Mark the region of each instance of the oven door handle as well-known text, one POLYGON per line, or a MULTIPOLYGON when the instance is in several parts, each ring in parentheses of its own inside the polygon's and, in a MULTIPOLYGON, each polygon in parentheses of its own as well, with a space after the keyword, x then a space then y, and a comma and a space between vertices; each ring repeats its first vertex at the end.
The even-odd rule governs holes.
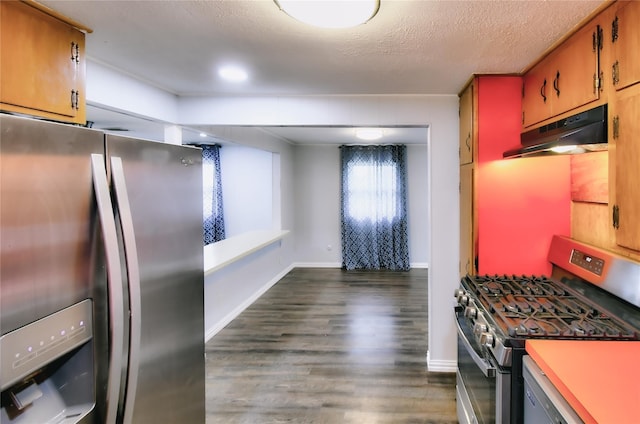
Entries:
POLYGON ((494 378, 496 374, 496 368, 488 361, 477 353, 464 333, 462 329, 456 312, 455 320, 457 328, 458 336, 462 342, 465 348, 473 360, 480 369, 485 376, 489 378, 494 378))

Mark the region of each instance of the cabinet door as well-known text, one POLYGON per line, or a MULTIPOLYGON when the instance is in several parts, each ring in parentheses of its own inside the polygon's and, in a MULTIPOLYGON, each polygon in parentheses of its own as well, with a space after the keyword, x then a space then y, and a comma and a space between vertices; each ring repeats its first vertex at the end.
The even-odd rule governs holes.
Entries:
POLYGON ((552 104, 552 111, 553 117, 599 99, 600 90, 595 83, 599 73, 599 58, 598 27, 594 25, 581 30, 571 37, 553 53, 552 61, 554 65, 550 70, 549 78, 551 84, 549 88, 552 104))
POLYGON ((84 59, 79 56, 84 54, 84 34, 67 24, 21 2, 9 1, 1 1, 1 64, 2 76, 0 88, 1 102, 16 111, 21 111, 49 117, 54 114, 64 120, 71 120, 80 114, 84 117, 84 96, 83 81, 84 59))
POLYGON ((549 64, 548 61, 542 61, 526 73, 523 78, 522 121, 523 127, 529 127, 546 119, 551 116, 550 101, 549 97, 550 93, 550 81, 547 80, 549 64))
POLYGON ((468 274, 473 275, 476 273, 475 268, 475 241, 474 230, 475 226, 474 222, 475 218, 474 213, 474 173, 473 164, 468 164, 460 167, 460 265, 460 278, 468 274))
POLYGON ((473 162, 474 146, 474 85, 472 82, 468 88, 464 91, 460 97, 459 116, 460 114, 460 144, 459 148, 460 156, 460 164, 465 164, 473 162))
POLYGON ((611 71, 614 87, 618 90, 622 89, 636 83, 640 82, 640 2, 635 1, 621 3, 613 20, 611 29, 612 33, 611 37, 613 45, 613 63, 611 71))
POLYGON ((620 92, 614 104, 612 123, 613 140, 615 145, 615 204, 613 208, 613 224, 616 231, 616 241, 618 245, 640 251, 640 189, 640 171, 638 167, 640 160, 640 84, 620 92))

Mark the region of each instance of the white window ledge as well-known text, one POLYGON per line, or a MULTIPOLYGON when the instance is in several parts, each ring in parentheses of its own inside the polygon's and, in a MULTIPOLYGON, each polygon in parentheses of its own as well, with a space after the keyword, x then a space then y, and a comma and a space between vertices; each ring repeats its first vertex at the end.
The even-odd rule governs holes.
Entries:
POLYGON ((245 233, 222 240, 211 244, 204 247, 204 270, 206 276, 263 248, 281 239, 290 232, 287 230, 262 230, 245 233))

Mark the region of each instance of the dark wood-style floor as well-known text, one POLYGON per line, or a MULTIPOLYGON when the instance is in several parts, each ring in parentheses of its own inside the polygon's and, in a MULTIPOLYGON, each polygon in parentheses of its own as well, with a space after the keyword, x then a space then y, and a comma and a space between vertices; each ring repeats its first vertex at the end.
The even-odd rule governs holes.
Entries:
POLYGON ((206 368, 207 424, 228 423, 372 423, 455 423, 455 374, 429 373, 426 369, 427 335, 427 269, 417 269, 406 272, 348 272, 338 269, 294 269, 206 344, 206 368))

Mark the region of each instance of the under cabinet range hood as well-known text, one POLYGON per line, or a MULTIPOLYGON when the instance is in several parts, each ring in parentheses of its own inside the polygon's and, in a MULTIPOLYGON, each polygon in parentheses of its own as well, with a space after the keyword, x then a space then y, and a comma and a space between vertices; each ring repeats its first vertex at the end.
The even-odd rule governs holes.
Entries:
POLYGON ((564 154, 575 154, 607 150, 607 106, 606 104, 584 112, 568 117, 521 134, 521 146, 503 153, 503 158, 512 158, 564 154))

